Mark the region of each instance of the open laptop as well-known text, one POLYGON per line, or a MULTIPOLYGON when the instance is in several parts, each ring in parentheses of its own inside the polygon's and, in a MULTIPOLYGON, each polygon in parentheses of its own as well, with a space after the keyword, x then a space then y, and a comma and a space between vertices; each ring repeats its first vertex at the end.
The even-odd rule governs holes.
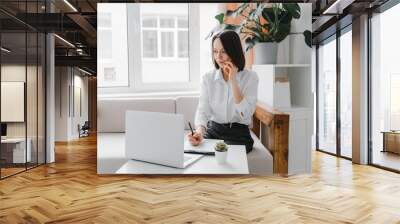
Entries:
POLYGON ((183 115, 177 114, 161 113, 157 112, 135 111, 126 111, 126 131, 125 135, 126 143, 126 157, 137 160, 173 167, 184 168, 201 158, 203 155, 189 154, 184 154, 184 119, 183 115))

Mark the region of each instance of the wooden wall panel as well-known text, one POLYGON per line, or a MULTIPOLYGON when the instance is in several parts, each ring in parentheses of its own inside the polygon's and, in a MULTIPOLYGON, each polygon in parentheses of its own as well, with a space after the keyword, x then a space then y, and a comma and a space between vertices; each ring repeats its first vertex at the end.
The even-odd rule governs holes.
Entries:
POLYGON ((95 77, 90 77, 88 81, 88 87, 89 97, 88 104, 89 116, 89 120, 91 127, 90 131, 92 132, 96 132, 97 130, 97 78, 95 77))

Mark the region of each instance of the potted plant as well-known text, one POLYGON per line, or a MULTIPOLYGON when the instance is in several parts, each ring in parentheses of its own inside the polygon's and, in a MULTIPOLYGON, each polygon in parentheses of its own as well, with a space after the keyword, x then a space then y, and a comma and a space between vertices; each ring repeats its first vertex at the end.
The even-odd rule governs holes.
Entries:
MULTIPOLYGON (((246 46, 246 51, 254 47, 255 49, 255 64, 276 64, 277 48, 278 43, 285 39, 290 34, 292 19, 299 19, 301 15, 301 9, 297 3, 242 3, 239 7, 232 11, 228 11, 217 15, 214 17, 219 21, 219 25, 211 31, 207 38, 211 37, 216 32, 224 30, 233 30, 244 35, 246 46), (235 24, 225 23, 225 16, 236 17, 244 17, 240 24, 235 24)), ((303 32, 306 44, 311 48, 311 33, 308 29, 303 32)))
POLYGON ((227 158, 227 156, 228 146, 223 142, 219 142, 217 143, 216 143, 214 148, 215 150, 215 157, 218 163, 225 163, 227 158))

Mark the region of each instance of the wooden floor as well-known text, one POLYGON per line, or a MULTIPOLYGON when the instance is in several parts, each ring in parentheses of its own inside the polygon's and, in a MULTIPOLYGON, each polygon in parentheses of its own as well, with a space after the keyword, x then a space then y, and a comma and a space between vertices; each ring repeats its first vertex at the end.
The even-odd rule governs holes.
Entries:
POLYGON ((56 163, 40 167, 0 181, 0 223, 185 223, 386 223, 400 223, 400 175, 368 166, 352 165, 350 161, 336 158, 322 153, 313 153, 313 174, 285 178, 280 177, 222 176, 98 176, 96 172, 96 139, 91 137, 68 144, 57 144, 56 163))
POLYGON ((375 150, 373 156, 373 163, 378 165, 386 167, 397 170, 400 170, 400 154, 393 153, 389 152, 382 152, 379 150, 375 150))
POLYGON ((5 177, 21 172, 26 170, 25 166, 24 168, 1 168, 1 176, 2 178, 5 177))

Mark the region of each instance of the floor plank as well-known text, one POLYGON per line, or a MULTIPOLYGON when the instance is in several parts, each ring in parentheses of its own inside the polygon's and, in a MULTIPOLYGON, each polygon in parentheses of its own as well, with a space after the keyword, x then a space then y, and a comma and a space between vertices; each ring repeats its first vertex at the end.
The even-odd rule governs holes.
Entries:
POLYGON ((180 223, 400 223, 400 175, 368 166, 355 165, 348 161, 318 152, 313 153, 313 173, 308 175, 298 175, 287 178, 277 177, 235 176, 154 176, 108 175, 100 176, 96 174, 96 137, 91 137, 68 143, 58 143, 56 147, 56 163, 39 167, 0 181, 0 223, 180 223))

